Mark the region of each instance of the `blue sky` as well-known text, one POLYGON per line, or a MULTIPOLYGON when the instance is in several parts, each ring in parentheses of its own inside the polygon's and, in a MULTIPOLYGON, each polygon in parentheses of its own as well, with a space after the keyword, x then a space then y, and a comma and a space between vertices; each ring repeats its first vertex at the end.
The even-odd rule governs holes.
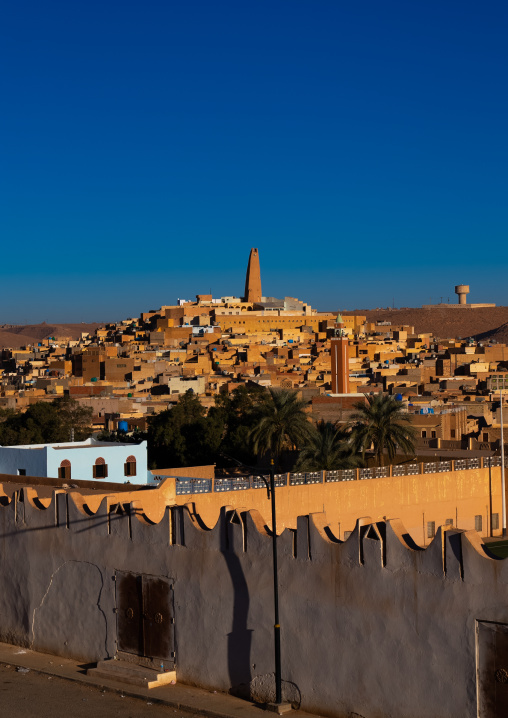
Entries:
POLYGON ((507 268, 508 126, 507 58, 508 4, 497 0, 487 3, 453 0, 341 2, 337 0, 185 0, 45 0, 18 0, 4 5, 0 27, 0 235, 2 240, 0 323, 120 319, 212 289, 214 295, 242 293, 249 248, 259 247, 264 294, 298 296, 320 309, 411 306, 453 298, 453 284, 470 283, 470 300, 508 304, 507 268))

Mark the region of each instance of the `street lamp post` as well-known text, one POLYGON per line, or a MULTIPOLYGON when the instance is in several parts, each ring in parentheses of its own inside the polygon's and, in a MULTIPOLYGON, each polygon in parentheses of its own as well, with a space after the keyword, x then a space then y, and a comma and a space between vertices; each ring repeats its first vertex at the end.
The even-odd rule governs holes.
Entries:
POLYGON ((270 463, 269 482, 263 474, 259 473, 253 468, 225 454, 221 455, 248 470, 252 476, 262 479, 266 486, 268 495, 271 501, 272 529, 273 582, 274 610, 274 647, 275 669, 275 704, 272 706, 275 711, 280 713, 283 706, 282 701, 281 655, 279 608, 278 573, 277 547, 276 507, 274 463, 273 458, 270 463))
POLYGON ((501 429, 500 433, 501 445, 501 468, 502 490, 502 535, 505 539, 507 532, 506 505, 505 467, 504 437, 503 412, 503 390, 501 386, 500 391, 500 423, 501 429))
POLYGON ((275 704, 279 706, 282 702, 281 656, 280 635, 279 608, 278 585, 277 541, 276 512, 274 467, 272 458, 270 469, 270 488, 271 500, 272 522, 272 542, 273 564, 273 580, 274 602, 274 640, 275 662, 275 675, 276 695, 275 704))

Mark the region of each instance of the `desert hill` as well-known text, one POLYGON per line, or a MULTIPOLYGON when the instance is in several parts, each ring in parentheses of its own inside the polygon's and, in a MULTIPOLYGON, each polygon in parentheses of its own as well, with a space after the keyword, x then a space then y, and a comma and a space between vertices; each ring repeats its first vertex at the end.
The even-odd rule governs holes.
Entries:
POLYGON ((502 336, 508 339, 508 307, 498 307, 473 309, 469 308, 459 309, 443 307, 428 309, 416 308, 357 310, 343 313, 348 314, 356 313, 365 315, 370 322, 381 321, 388 321, 396 325, 403 324, 414 326, 416 334, 430 332, 435 336, 441 339, 461 337, 462 339, 472 337, 488 341, 494 338, 498 341, 503 341, 502 336), (496 331, 500 332, 499 336, 494 335, 496 331), (504 335, 501 330, 504 324, 504 335))
POLYGON ((473 337, 479 341, 488 341, 490 342, 494 340, 498 343, 508 344, 508 322, 503 324, 499 327, 494 330, 483 332, 473 337))
POLYGON ((48 324, 44 322, 40 324, 10 326, 12 325, 4 325, 0 326, 0 348, 19 348, 28 344, 36 344, 50 337, 54 337, 57 339, 79 339, 82 333, 88 333, 93 334, 96 328, 103 326, 103 323, 48 324))
MULTIPOLYGON (((469 308, 461 309, 442 307, 430 309, 415 308, 385 309, 355 309, 344 313, 365 315, 368 322, 387 321, 395 325, 413 325, 416 333, 431 333, 440 339, 473 337, 481 341, 493 341, 508 343, 508 306, 473 309, 469 308)), ((30 344, 36 344, 50 337, 61 339, 79 339, 82 333, 93 334, 98 327, 104 326, 104 323, 90 323, 48 324, 44 322, 39 324, 13 326, 9 325, 0 326, 0 348, 17 348, 30 344)))

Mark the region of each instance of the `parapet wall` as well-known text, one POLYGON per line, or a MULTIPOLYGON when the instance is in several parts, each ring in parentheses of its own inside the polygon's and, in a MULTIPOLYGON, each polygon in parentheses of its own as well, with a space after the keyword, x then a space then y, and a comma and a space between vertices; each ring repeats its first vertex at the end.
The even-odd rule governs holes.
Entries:
POLYGON ((470 304, 466 303, 462 304, 458 303, 453 304, 447 303, 440 303, 442 304, 428 305, 422 305, 422 309, 437 309, 441 308, 450 309, 468 309, 491 308, 496 307, 496 303, 472 303, 470 304))
MULTIPOLYGON (((0 612, 0 640, 86 661, 115 656, 117 648, 115 577, 117 570, 169 578, 174 588, 175 645, 178 679, 208 688, 266 698, 273 683, 273 640, 271 536, 260 513, 222 508, 216 524, 209 529, 191 506, 168 506, 156 524, 146 515, 141 502, 117 502, 117 496, 105 497, 97 507, 75 493, 55 492, 51 498, 39 499, 34 489, 22 489, 0 498, 1 573, 0 612)), ((476 628, 478 620, 508 623, 508 562, 489 556, 477 533, 441 529, 426 550, 416 544, 400 522, 359 519, 347 541, 341 542, 323 513, 298 516, 296 529, 285 529, 278 540, 283 675, 286 697, 307 710, 341 718, 352 715, 427 718, 476 715, 476 628)))
MULTIPOLYGON (((439 525, 448 525, 467 530, 477 528, 483 536, 497 536, 501 534, 501 470, 499 465, 489 467, 477 459, 442 462, 414 463, 392 467, 299 474, 282 474, 277 476, 277 526, 281 528, 296 528, 297 517, 302 514, 324 511, 338 538, 342 540, 353 530, 358 516, 369 515, 376 521, 396 516, 402 520, 414 539, 426 546, 439 525)), ((213 525, 217 520, 221 506, 226 503, 237 509, 256 509, 268 519, 269 507, 264 482, 254 477, 241 477, 233 479, 200 480, 180 481, 174 478, 175 486, 171 490, 177 504, 193 503, 197 512, 208 525, 213 525)))

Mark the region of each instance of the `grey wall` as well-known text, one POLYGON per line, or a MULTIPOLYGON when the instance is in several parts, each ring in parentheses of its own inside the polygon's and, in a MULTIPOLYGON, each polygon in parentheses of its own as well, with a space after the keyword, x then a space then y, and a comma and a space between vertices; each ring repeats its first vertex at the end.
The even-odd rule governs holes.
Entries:
POLYGON ((48 450, 44 447, 28 449, 30 448, 5 447, 0 446, 0 473, 14 475, 18 474, 19 469, 25 469, 26 475, 33 476, 47 476, 47 456, 48 450))
MULTIPOLYGON (((368 718, 435 718, 476 716, 475 620, 508 622, 508 562, 488 558, 475 532, 440 531, 426 551, 415 546, 398 522, 372 524, 361 519, 347 542, 337 542, 321 514, 299 518, 297 531, 286 530, 279 539, 280 590, 283 674, 285 695, 306 710, 343 718, 356 714, 368 718)), ((40 509, 18 493, 0 503, 0 640, 90 662, 116 654, 115 569, 168 577, 174 584, 177 673, 179 681, 266 699, 273 688, 273 611, 271 541, 256 511, 240 515, 224 509, 214 530, 206 530, 186 508, 167 509, 163 520, 155 526, 128 506, 107 508, 105 500, 96 514, 82 514, 66 494, 57 494, 48 509, 40 509)))

